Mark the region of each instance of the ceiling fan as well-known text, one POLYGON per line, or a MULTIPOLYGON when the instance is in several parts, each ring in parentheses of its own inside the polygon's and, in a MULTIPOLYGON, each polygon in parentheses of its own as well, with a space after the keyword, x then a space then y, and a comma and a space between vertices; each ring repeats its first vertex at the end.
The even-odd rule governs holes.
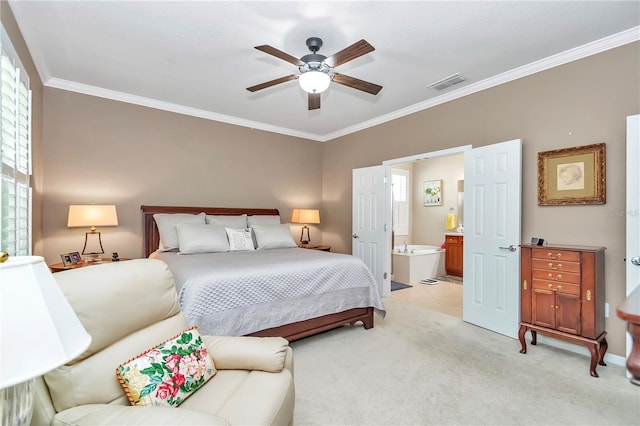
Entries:
POLYGON ((353 44, 329 57, 317 53, 323 44, 322 40, 316 36, 306 39, 306 45, 312 53, 304 56, 299 59, 280 50, 268 45, 255 46, 256 49, 264 52, 286 61, 298 67, 300 74, 286 76, 246 88, 249 92, 253 92, 292 80, 298 79, 301 87, 308 93, 308 110, 320 109, 320 93, 327 89, 331 81, 375 95, 381 90, 382 86, 342 74, 334 72, 334 68, 338 66, 375 50, 368 42, 363 39, 353 44))

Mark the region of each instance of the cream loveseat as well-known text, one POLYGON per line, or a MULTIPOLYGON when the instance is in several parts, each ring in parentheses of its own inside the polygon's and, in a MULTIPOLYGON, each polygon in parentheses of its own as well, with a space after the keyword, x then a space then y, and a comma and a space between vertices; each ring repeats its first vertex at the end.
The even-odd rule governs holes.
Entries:
POLYGON ((179 306, 172 274, 161 260, 139 259, 82 268, 53 274, 55 278, 92 340, 88 350, 74 361, 56 369, 37 380, 32 424, 77 425, 116 425, 133 424, 158 425, 291 424, 295 400, 292 350, 284 338, 232 337, 201 336, 217 372, 205 384, 189 396, 177 407, 131 406, 116 376, 116 368, 120 365, 188 328, 179 306))

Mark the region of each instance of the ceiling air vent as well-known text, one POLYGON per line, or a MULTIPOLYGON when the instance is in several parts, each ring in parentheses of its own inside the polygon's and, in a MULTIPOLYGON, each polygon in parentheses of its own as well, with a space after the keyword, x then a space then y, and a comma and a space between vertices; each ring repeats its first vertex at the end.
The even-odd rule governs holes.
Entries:
POLYGON ((442 90, 449 87, 464 81, 466 81, 466 77, 465 77, 459 73, 457 73, 450 76, 428 85, 428 87, 438 90, 442 90))

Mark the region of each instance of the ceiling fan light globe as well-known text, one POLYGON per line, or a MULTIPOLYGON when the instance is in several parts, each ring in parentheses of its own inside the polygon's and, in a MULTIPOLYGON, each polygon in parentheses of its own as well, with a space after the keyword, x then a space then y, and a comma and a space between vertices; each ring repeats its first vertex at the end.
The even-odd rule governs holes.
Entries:
POLYGON ((328 74, 320 71, 309 71, 300 75, 299 80, 300 87, 305 91, 309 93, 321 93, 326 90, 329 86, 331 80, 328 74))

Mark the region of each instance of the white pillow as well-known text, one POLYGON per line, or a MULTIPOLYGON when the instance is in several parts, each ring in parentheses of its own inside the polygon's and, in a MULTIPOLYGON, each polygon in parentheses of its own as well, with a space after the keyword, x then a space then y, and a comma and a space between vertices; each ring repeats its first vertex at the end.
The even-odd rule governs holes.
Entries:
POLYGON ((248 222, 248 226, 251 227, 254 225, 272 225, 281 224, 280 217, 279 215, 251 215, 253 216, 248 216, 247 220, 248 222))
POLYGON ((298 247, 291 234, 289 225, 285 224, 279 224, 277 225, 255 225, 251 228, 254 230, 257 242, 258 249, 268 249, 283 248, 298 247))
POLYGON ((208 224, 214 224, 236 229, 247 228, 247 214, 230 216, 222 215, 206 215, 206 220, 208 224))
POLYGON ((214 252, 225 252, 229 251, 229 244, 224 226, 207 224, 178 224, 176 227, 179 244, 179 253, 184 254, 211 253, 214 252))
POLYGON ((190 214, 180 213, 170 214, 154 214, 153 216, 158 228, 161 245, 158 251, 168 251, 180 248, 176 228, 176 224, 193 223, 205 224, 205 213, 195 214, 190 214))
POLYGON ((225 227, 226 233, 228 237, 230 251, 251 251, 255 250, 252 237, 251 230, 247 228, 241 229, 236 229, 225 227))

